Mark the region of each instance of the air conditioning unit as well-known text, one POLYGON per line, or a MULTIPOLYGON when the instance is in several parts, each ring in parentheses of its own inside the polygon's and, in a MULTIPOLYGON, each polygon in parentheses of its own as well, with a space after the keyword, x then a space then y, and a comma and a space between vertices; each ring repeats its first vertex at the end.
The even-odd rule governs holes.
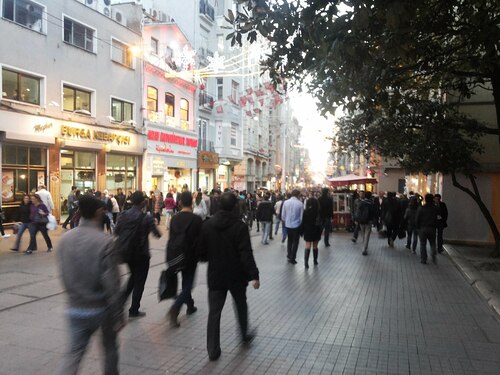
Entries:
POLYGON ((159 14, 159 21, 162 22, 170 22, 170 16, 165 13, 160 11, 159 14))
POLYGON ((98 1, 99 0, 85 0, 85 5, 89 7, 89 8, 96 9, 97 11, 98 1))
POLYGON ((112 19, 125 26, 127 25, 126 19, 122 12, 118 11, 119 10, 112 9, 112 19))
POLYGON ((111 1, 109 0, 95 0, 93 1, 97 1, 97 9, 99 12, 107 17, 111 17, 111 6, 110 8, 111 1))
POLYGON ((149 10, 149 15, 156 20, 158 20, 159 11, 155 9, 151 8, 149 10))

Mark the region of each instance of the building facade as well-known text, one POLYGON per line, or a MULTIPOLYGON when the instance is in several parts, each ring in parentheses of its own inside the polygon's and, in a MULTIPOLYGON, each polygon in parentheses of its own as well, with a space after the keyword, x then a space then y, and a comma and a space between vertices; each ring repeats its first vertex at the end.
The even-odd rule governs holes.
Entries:
POLYGON ((138 124, 142 124, 141 103, 142 69, 133 52, 141 42, 140 20, 143 14, 139 5, 129 4, 130 21, 121 17, 119 22, 115 14, 122 14, 103 2, 66 1, 62 2, 15 0, 3 3, 0 21, 0 35, 10 35, 0 41, 1 92, 0 113, 0 130, 2 189, 2 202, 8 221, 21 202, 23 195, 35 190, 38 185, 45 184, 51 192, 55 205, 54 215, 58 218, 66 209, 65 200, 73 184, 81 190, 91 189, 116 191, 117 187, 126 190, 140 189, 142 156, 144 147, 144 137, 138 124))

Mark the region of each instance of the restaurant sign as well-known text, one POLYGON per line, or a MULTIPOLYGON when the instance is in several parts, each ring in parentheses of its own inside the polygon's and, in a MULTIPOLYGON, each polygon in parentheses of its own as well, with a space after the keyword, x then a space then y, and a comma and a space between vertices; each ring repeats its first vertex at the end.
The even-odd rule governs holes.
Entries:
POLYGON ((123 135, 115 133, 98 130, 94 130, 87 128, 74 127, 66 125, 61 125, 61 136, 65 138, 76 139, 81 140, 94 141, 106 143, 115 143, 119 145, 130 145, 132 139, 127 135, 123 135))

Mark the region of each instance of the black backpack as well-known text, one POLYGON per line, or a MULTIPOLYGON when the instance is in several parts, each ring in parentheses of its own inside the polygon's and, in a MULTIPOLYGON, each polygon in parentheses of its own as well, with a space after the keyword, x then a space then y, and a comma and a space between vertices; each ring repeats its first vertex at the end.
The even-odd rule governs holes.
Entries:
POLYGON ((133 258, 134 254, 141 245, 141 231, 145 214, 141 214, 140 218, 136 220, 131 220, 127 214, 128 213, 122 213, 119 217, 119 225, 120 231, 118 235, 115 239, 115 248, 123 263, 129 263, 133 258))
POLYGON ((368 224, 370 220, 371 216, 370 213, 371 207, 370 209, 370 204, 365 202, 360 202, 357 209, 356 216, 356 221, 361 224, 368 224))

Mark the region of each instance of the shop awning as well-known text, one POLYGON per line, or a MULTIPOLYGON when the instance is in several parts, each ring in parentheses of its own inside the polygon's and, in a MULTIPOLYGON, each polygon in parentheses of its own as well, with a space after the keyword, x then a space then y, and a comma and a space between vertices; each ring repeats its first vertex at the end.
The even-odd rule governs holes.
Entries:
POLYGON ((347 175, 338 177, 328 178, 327 179, 330 185, 333 187, 348 186, 354 184, 365 184, 369 183, 374 184, 378 183, 377 179, 375 178, 368 177, 364 176, 360 176, 352 174, 347 175))

